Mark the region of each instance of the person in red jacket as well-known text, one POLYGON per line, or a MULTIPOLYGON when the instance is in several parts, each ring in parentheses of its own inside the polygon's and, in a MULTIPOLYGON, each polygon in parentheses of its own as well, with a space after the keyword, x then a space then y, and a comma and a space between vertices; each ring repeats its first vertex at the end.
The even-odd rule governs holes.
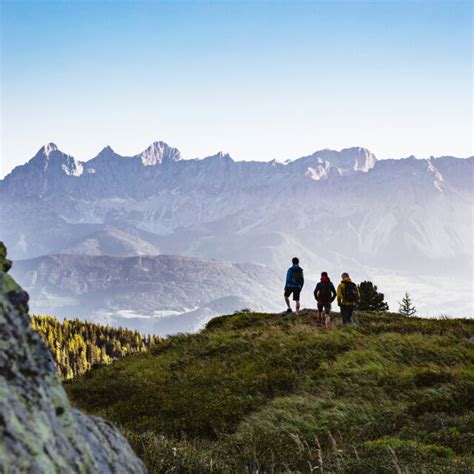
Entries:
POLYGON ((328 276, 327 272, 321 272, 321 279, 316 286, 314 291, 314 295, 317 302, 317 306, 319 318, 319 321, 322 322, 322 314, 324 309, 325 317, 325 326, 328 330, 331 325, 330 310, 331 312, 331 304, 335 299, 337 294, 335 288, 333 284, 330 280, 328 276))

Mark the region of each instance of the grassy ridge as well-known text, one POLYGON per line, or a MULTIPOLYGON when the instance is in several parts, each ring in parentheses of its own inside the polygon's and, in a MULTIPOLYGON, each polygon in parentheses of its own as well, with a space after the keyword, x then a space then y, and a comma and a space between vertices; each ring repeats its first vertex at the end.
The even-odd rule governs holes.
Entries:
POLYGON ((200 334, 175 336, 160 342, 148 353, 137 354, 93 370, 81 378, 65 385, 70 396, 81 408, 108 418, 122 427, 137 451, 152 472, 355 472, 359 473, 418 472, 471 472, 474 464, 474 346, 468 339, 474 332, 474 320, 428 320, 388 314, 358 314, 358 327, 346 327, 328 331, 315 327, 313 313, 305 312, 295 320, 293 316, 247 313, 215 318, 200 334))

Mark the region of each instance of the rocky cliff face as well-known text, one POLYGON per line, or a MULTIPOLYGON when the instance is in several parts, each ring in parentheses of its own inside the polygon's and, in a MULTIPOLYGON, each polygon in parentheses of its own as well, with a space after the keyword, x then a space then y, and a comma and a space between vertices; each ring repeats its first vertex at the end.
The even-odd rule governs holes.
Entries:
POLYGON ((56 375, 49 352, 38 335, 29 327, 28 296, 7 273, 12 264, 7 259, 4 245, 0 241, 0 473, 30 472, 34 473, 59 472, 142 473, 146 472, 144 465, 135 455, 125 439, 112 424, 98 417, 88 416, 72 408, 60 381, 56 375))

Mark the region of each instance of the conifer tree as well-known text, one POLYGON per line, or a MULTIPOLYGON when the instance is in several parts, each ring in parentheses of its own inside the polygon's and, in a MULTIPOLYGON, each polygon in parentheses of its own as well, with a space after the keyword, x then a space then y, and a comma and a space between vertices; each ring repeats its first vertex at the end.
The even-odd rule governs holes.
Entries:
POLYGON ((31 327, 38 332, 48 346, 55 362, 58 375, 64 380, 79 376, 89 370, 97 363, 107 364, 118 358, 137 352, 145 351, 159 339, 154 336, 143 337, 138 331, 134 331, 123 328, 115 328, 99 325, 76 319, 72 320, 66 320, 62 323, 53 317, 40 315, 33 315, 31 319, 31 327))
POLYGON ((399 312, 401 315, 408 316, 415 316, 416 314, 416 308, 413 304, 410 296, 408 292, 406 292, 401 302, 399 302, 399 312))
POLYGON ((387 303, 384 300, 384 294, 379 292, 376 285, 369 281, 364 281, 359 284, 360 300, 357 306, 358 309, 364 311, 388 311, 389 308, 387 303))

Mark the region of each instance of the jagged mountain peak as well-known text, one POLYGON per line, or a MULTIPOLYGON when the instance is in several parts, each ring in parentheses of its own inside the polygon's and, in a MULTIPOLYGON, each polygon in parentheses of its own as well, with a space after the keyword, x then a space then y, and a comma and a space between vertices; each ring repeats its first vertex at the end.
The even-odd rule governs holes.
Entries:
POLYGON ((367 149, 362 147, 351 147, 339 151, 328 149, 324 149, 317 151, 310 155, 294 160, 285 162, 284 164, 294 167, 300 168, 305 171, 305 174, 315 180, 324 179, 330 176, 346 176, 358 171, 367 172, 374 167, 377 160, 374 154, 367 149))
POLYGON ((115 168, 115 161, 124 157, 118 154, 108 145, 107 145, 93 158, 85 163, 85 170, 87 174, 94 174, 98 172, 103 172, 108 173, 111 168, 115 168))
POLYGON ((146 166, 151 166, 167 161, 177 161, 182 159, 181 155, 178 149, 170 146, 166 143, 162 141, 156 141, 149 146, 146 150, 135 156, 146 166))
POLYGON ((229 153, 221 151, 219 151, 219 152, 206 158, 207 159, 228 160, 233 161, 229 153))
POLYGON ((327 148, 316 151, 309 155, 304 156, 296 159, 284 161, 287 163, 297 162, 303 160, 308 160, 316 158, 322 158, 320 159, 331 161, 352 159, 359 158, 369 158, 374 161, 378 161, 376 157, 371 151, 366 148, 362 147, 352 147, 348 148, 344 148, 340 150, 336 150, 327 148))
POLYGON ((96 157, 91 160, 92 161, 98 159, 105 159, 113 157, 121 157, 108 145, 107 145, 100 151, 96 157))
POLYGON ((59 150, 56 144, 52 143, 45 144, 30 161, 30 162, 34 169, 39 170, 43 173, 63 173, 70 176, 80 176, 83 172, 83 164, 75 159, 71 156, 59 150))
POLYGON ((47 144, 46 144, 40 148, 41 149, 37 152, 36 156, 41 155, 48 157, 54 152, 57 151, 59 151, 57 145, 51 142, 47 144))
POLYGON ((113 149, 112 149, 110 145, 105 146, 103 149, 102 149, 100 153, 115 153, 113 149))
POLYGON ((364 162, 372 167, 377 160, 376 156, 369 150, 365 148, 361 147, 352 147, 348 148, 344 148, 339 151, 328 149, 321 150, 314 153, 309 156, 316 157, 320 157, 326 160, 336 162, 350 162, 356 160, 360 164, 364 163, 364 162))
POLYGON ((340 153, 349 152, 354 152, 364 154, 373 155, 373 153, 368 149, 364 147, 356 146, 352 147, 350 147, 341 149, 340 153))
POLYGON ((40 148, 30 161, 37 162, 42 161, 40 162, 46 161, 46 162, 53 158, 54 159, 67 157, 70 156, 60 151, 57 145, 51 142, 44 145, 40 148))

